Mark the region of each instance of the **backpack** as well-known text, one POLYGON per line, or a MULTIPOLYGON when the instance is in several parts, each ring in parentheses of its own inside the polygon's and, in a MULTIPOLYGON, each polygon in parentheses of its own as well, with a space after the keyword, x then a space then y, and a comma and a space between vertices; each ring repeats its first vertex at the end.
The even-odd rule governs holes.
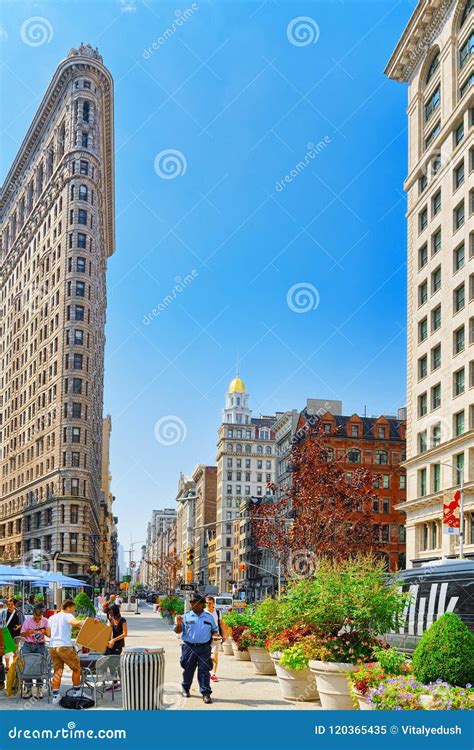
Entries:
POLYGON ((81 710, 91 708, 95 706, 94 700, 85 696, 75 697, 71 696, 66 693, 61 699, 59 703, 62 708, 69 709, 81 710))

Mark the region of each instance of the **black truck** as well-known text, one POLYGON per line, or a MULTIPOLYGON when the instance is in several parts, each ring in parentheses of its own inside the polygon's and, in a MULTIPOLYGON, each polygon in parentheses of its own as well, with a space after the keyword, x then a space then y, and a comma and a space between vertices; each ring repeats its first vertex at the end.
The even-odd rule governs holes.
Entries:
POLYGON ((448 560, 424 564, 420 567, 399 571, 396 576, 404 591, 410 592, 411 599, 405 610, 402 623, 397 631, 386 634, 389 644, 407 653, 413 652, 423 633, 433 622, 446 612, 455 612, 474 632, 474 560, 448 560))

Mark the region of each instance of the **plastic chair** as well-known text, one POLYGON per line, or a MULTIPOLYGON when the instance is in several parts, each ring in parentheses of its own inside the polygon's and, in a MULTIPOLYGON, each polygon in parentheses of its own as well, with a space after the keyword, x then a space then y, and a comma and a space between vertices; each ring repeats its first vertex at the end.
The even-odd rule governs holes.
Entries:
MULTIPOLYGON (((97 705, 97 694, 103 699, 105 691, 108 686, 114 686, 120 679, 120 655, 107 655, 99 658, 96 662, 94 667, 83 667, 82 672, 83 686, 92 690, 96 707, 97 705)), ((112 701, 114 701, 114 692, 112 689, 111 693, 112 697, 112 701)))
POLYGON ((45 655, 37 653, 20 653, 16 662, 16 669, 18 680, 18 686, 17 699, 20 700, 22 695, 22 688, 24 683, 32 684, 33 679, 46 684, 47 696, 48 703, 51 695, 51 685, 52 669, 49 654, 45 655))

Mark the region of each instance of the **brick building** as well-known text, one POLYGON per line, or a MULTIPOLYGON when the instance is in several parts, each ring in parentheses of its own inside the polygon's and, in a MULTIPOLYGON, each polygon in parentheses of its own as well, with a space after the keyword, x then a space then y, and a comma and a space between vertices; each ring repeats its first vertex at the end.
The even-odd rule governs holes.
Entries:
MULTIPOLYGON (((401 463, 405 458, 406 443, 405 439, 406 421, 395 417, 361 417, 355 413, 351 416, 334 415, 330 411, 319 417, 328 436, 328 447, 334 451, 334 459, 342 461, 348 481, 353 470, 357 468, 367 469, 379 476, 379 481, 374 480, 374 490, 378 497, 374 502, 374 535, 379 553, 384 558, 389 569, 396 570, 405 567, 405 514, 395 507, 406 499, 406 473, 401 463)), ((304 409, 300 415, 296 430, 301 430, 307 425, 314 424, 314 418, 304 409)))

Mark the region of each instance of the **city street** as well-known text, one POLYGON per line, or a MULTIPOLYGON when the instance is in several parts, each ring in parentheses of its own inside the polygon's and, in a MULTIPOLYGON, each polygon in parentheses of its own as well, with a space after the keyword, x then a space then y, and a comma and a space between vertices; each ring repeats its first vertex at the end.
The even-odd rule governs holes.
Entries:
MULTIPOLYGON (((195 680, 190 698, 186 699, 181 696, 181 670, 179 664, 180 640, 173 632, 168 623, 152 611, 152 606, 141 602, 141 616, 123 611, 128 623, 128 631, 127 646, 162 646, 165 650, 166 655, 164 697, 165 707, 172 710, 202 710, 207 711, 235 709, 245 710, 249 709, 308 710, 320 708, 318 703, 291 703, 282 699, 276 676, 256 676, 250 662, 238 661, 233 657, 221 653, 219 659, 218 682, 213 685, 213 706, 207 706, 203 703, 195 680)), ((16 698, 6 698, 3 692, 0 701, 0 710, 12 709, 25 710, 65 710, 60 707, 53 706, 44 699, 20 700, 16 698)), ((121 692, 117 692, 113 702, 109 692, 94 710, 116 710, 122 708, 122 699, 121 692)), ((65 670, 61 693, 71 686, 71 672, 65 670)))

